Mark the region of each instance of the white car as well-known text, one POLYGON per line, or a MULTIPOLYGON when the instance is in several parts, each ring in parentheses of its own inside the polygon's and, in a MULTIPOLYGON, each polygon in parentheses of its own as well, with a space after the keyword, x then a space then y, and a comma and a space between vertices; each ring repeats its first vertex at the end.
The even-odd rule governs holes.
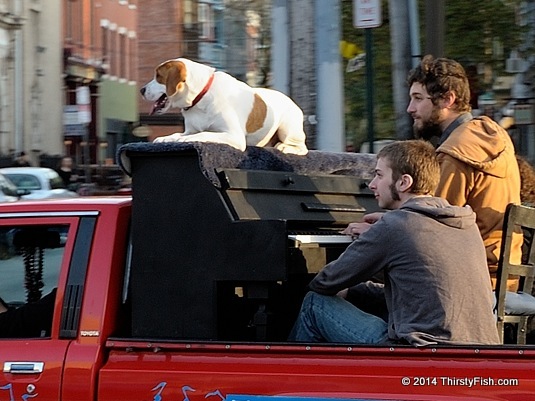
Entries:
POLYGON ((63 181, 57 172, 52 169, 44 167, 9 167, 5 168, 1 168, 0 172, 14 183, 20 191, 31 191, 21 196, 22 199, 29 199, 66 198, 76 197, 79 195, 65 188, 63 181))
POLYGON ((0 174, 0 202, 12 202, 18 200, 19 197, 18 188, 7 178, 4 175, 0 174))

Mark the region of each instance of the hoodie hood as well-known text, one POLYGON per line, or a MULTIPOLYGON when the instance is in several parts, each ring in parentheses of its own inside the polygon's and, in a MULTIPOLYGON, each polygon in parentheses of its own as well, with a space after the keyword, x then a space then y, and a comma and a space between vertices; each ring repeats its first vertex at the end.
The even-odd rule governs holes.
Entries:
POLYGON ((490 118, 483 116, 484 117, 475 118, 469 122, 461 125, 452 132, 444 143, 438 147, 437 153, 445 153, 471 166, 476 169, 497 177, 502 178, 506 177, 508 169, 507 160, 510 160, 510 155, 514 155, 514 147, 509 135, 502 127, 490 118))
POLYGON ((404 203, 400 209, 408 210, 428 216, 441 223, 453 228, 462 229, 466 229, 476 224, 476 216, 471 207, 467 205, 462 207, 451 205, 444 199, 435 197, 425 196, 413 198, 404 203))

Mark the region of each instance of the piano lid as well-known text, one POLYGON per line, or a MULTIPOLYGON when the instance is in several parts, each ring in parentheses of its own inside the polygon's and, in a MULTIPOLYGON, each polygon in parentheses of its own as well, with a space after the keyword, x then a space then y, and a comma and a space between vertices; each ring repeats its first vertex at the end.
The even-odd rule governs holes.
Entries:
POLYGON ((358 177, 338 175, 306 175, 287 172, 243 170, 239 169, 218 169, 217 173, 221 181, 223 196, 232 215, 235 220, 277 219, 323 226, 344 226, 351 222, 358 221, 364 213, 379 210, 372 191, 367 188, 367 180, 358 177))
MULTIPOLYGON (((141 185, 132 168, 142 159, 151 164, 165 165, 169 168, 183 169, 186 160, 192 160, 214 188, 220 191, 232 218, 236 220, 284 220, 294 222, 303 222, 303 225, 342 226, 361 218, 364 213, 379 209, 372 193, 365 187, 365 183, 373 178, 376 156, 372 154, 310 150, 307 155, 297 155, 285 154, 273 148, 247 147, 244 152, 223 144, 194 142, 186 143, 167 142, 163 143, 130 143, 119 147, 118 160, 123 170, 132 175, 137 186, 141 185)), ((165 185, 174 185, 171 181, 165 185)))

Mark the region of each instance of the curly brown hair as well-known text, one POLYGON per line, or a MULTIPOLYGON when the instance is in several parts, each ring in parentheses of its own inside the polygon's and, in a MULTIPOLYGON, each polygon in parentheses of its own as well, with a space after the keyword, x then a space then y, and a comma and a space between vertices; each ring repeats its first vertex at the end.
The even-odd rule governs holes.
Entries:
POLYGON ((460 63, 454 60, 446 58, 435 58, 430 55, 424 56, 419 65, 410 71, 407 80, 409 88, 414 82, 423 84, 435 105, 437 100, 444 97, 446 94, 451 92, 455 94, 455 103, 456 111, 461 113, 471 111, 470 98, 470 90, 469 81, 465 70, 460 63))

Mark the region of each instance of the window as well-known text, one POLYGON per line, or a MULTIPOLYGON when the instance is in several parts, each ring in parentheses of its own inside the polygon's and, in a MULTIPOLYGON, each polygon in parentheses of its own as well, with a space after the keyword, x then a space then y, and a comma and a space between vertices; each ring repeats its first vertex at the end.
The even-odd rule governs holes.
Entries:
POLYGON ((198 11, 199 33, 199 37, 205 39, 213 39, 213 25, 212 10, 209 4, 203 3, 198 3, 198 11))
POLYGON ((137 56, 136 52, 137 48, 136 38, 136 34, 134 31, 130 31, 128 37, 127 64, 127 68, 128 74, 127 78, 132 81, 136 81, 136 71, 137 61, 136 56, 137 56))
POLYGON ((21 225, 17 226, 0 226, 0 337, 46 337, 50 335, 55 297, 68 231, 68 225, 21 225))
MULTIPOLYGON (((18 196, 17 187, 13 183, 13 182, 9 180, 2 175, 0 173, 0 191, 5 195, 10 196, 14 196, 14 197, 18 196)), ((0 195, 0 199, 2 198, 0 195)))
POLYGON ((126 79, 127 77, 127 48, 126 50, 127 43, 126 32, 119 34, 119 50, 120 54, 119 55, 119 77, 122 78, 126 79))
POLYGON ((102 62, 107 65, 103 68, 108 68, 109 58, 109 31, 107 26, 102 26, 101 29, 102 52, 102 62))
POLYGON ((194 20, 193 9, 192 0, 184 0, 183 3, 183 17, 184 27, 187 29, 191 29, 193 25, 194 20))
POLYGON ((118 63, 119 57, 118 53, 117 32, 116 30, 111 30, 110 33, 110 38, 111 42, 110 47, 110 75, 117 76, 118 74, 119 68, 118 63))
POLYGON ((8 177, 19 189, 30 190, 30 191, 43 189, 39 180, 36 176, 29 174, 9 174, 8 177))

